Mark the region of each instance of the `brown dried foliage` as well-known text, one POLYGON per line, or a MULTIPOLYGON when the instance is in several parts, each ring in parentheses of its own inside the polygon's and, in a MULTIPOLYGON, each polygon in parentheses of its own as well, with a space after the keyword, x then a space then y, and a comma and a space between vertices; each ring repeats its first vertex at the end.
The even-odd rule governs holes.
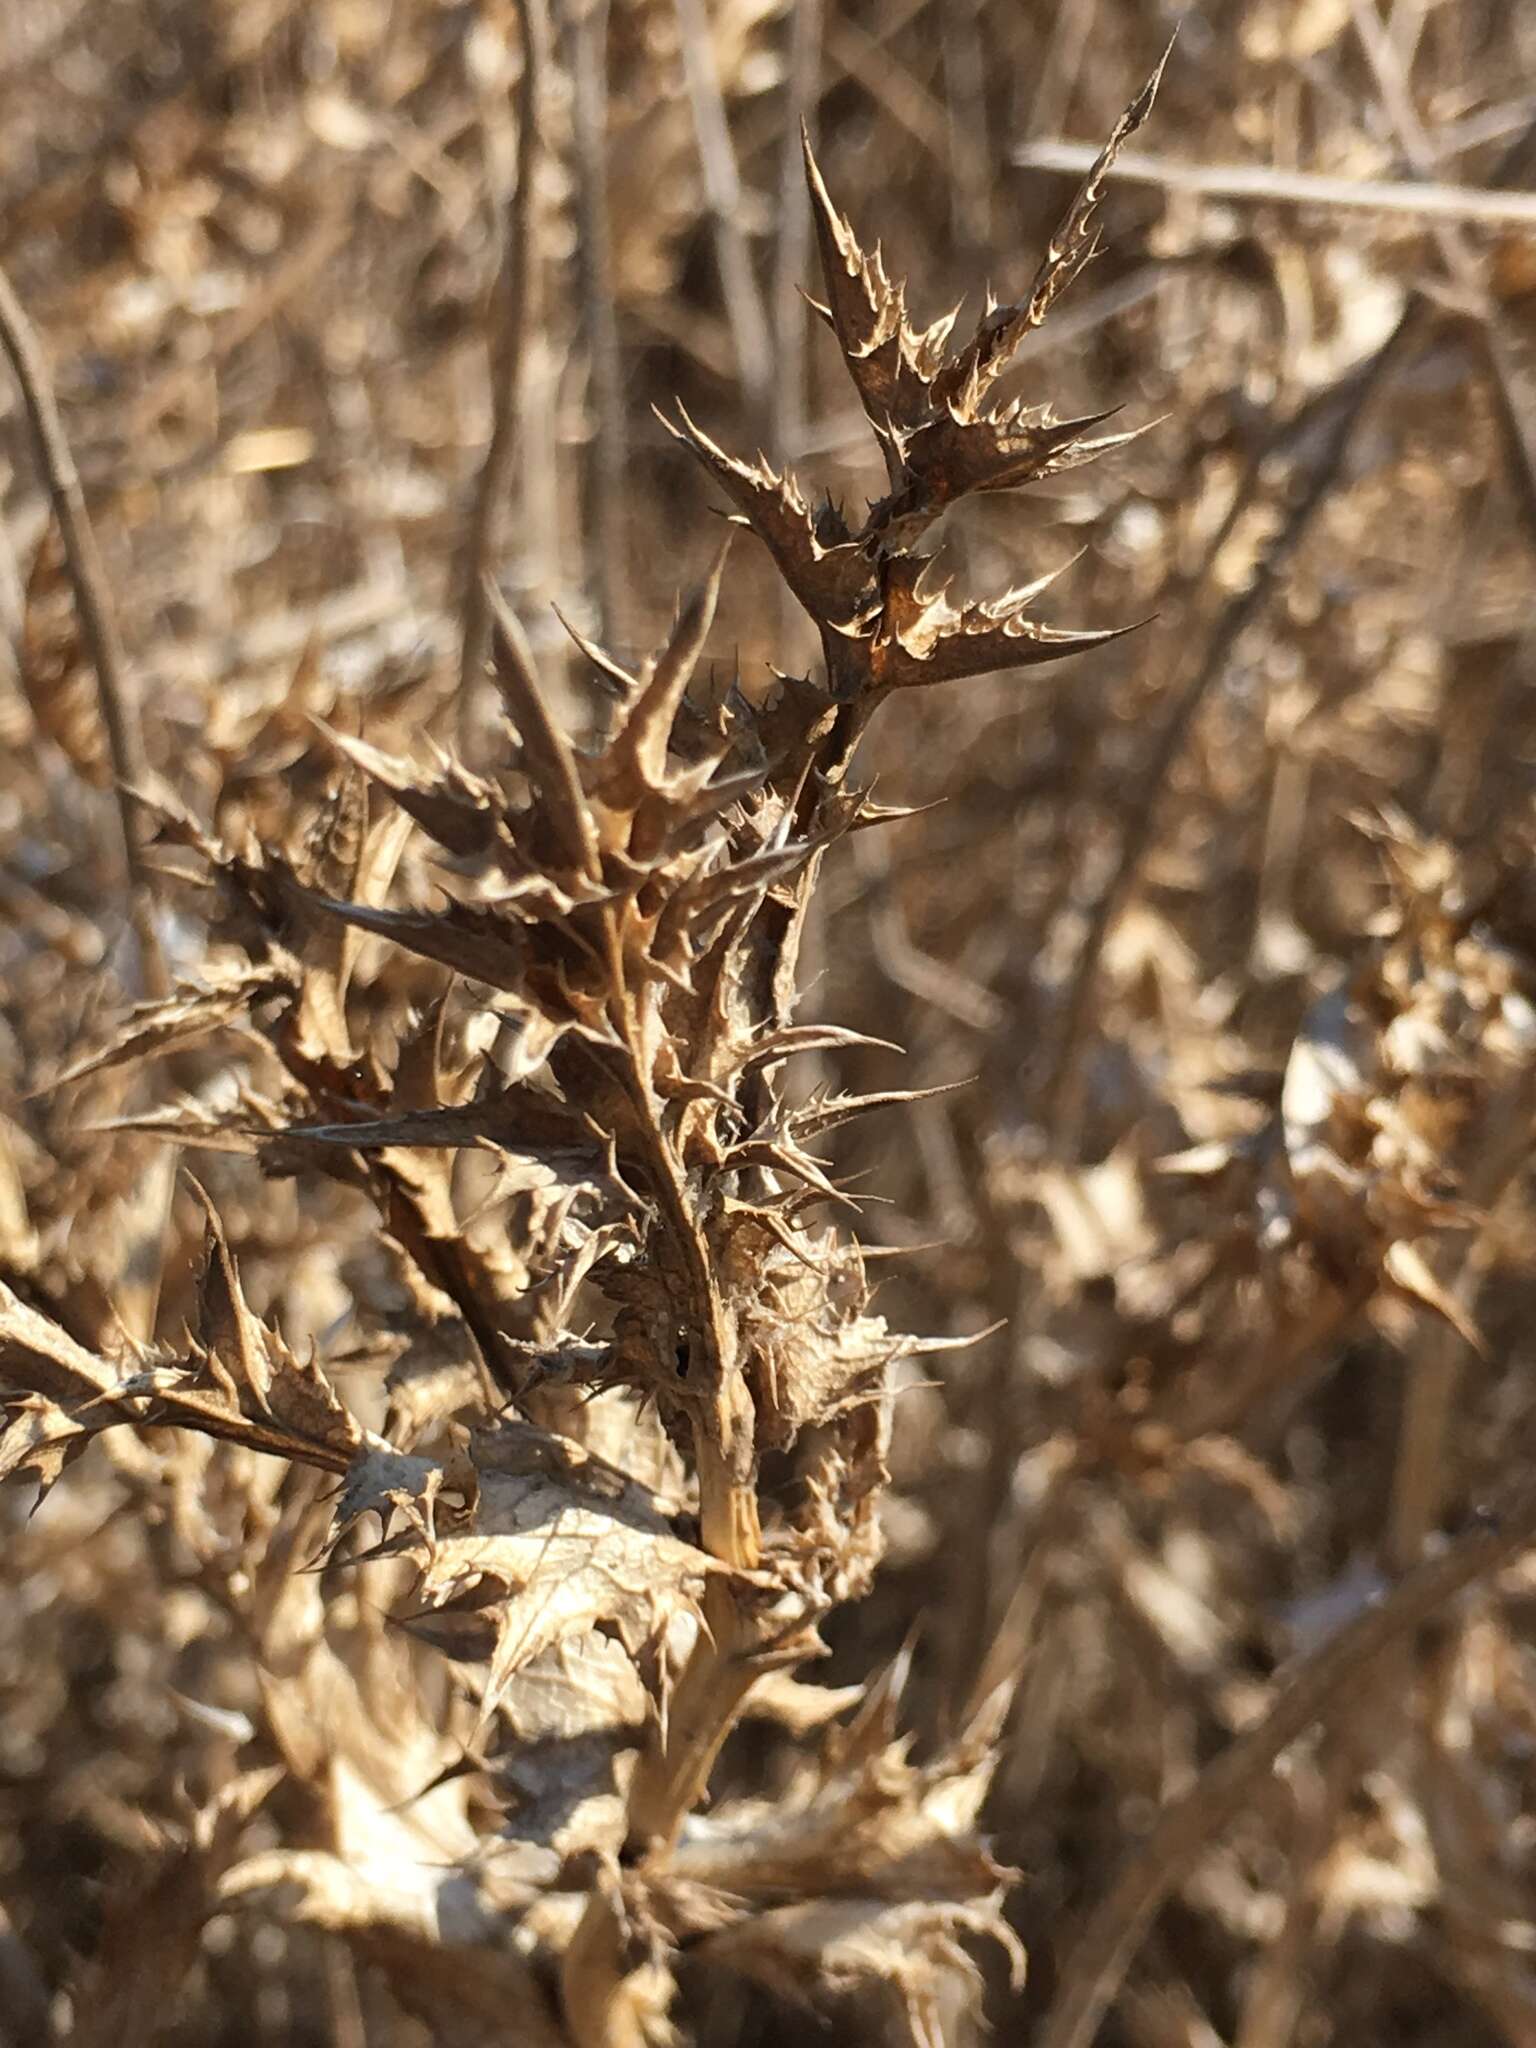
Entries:
MULTIPOLYGON (((960 2048, 986 2023, 1043 2042, 1525 2041, 1536 2013, 1524 1868, 1536 1679, 1522 1637, 1536 1499, 1504 1473, 1528 1419, 1519 1284, 1536 1082, 1536 956, 1521 635, 1506 588, 1529 568, 1530 417, 1519 336, 1529 278, 1468 226, 1359 232, 1172 204, 1085 301, 1116 155, 1195 121, 1212 60, 1080 90, 1105 134, 1018 297, 922 325, 865 224, 882 206, 842 115, 875 122, 889 215, 982 251, 991 76, 1023 75, 1009 10, 913 7, 723 5, 614 7, 224 3, 160 33, 125 4, 0 34, 0 63, 86 107, 107 76, 129 80, 100 174, 34 122, 1 158, 7 264, 49 347, 7 352, 52 367, 70 454, 9 415, 7 735, 35 772, 0 784, 5 996, 0 1143, 0 1477, 14 1563, 0 1614, 0 2040, 503 2042, 619 2048, 785 2039, 806 2007, 834 2039, 960 2048), (780 166, 778 255, 814 249, 828 376, 768 407, 755 190, 780 166), (600 632, 655 613, 673 560, 704 561, 676 452, 732 527, 643 653, 600 632), (1049 498, 1093 543, 1075 559, 1023 522, 1049 498), (620 342, 667 435, 621 417, 620 342), (772 453, 728 454, 737 382, 772 453), (1453 594, 1435 603, 1426 569, 1469 522, 1453 594), (847 499, 804 481, 819 450, 847 499)), ((1243 62, 1299 93, 1341 175, 1431 169, 1413 66, 1453 65, 1465 121, 1497 67, 1415 9, 1250 9, 1243 62), (1372 110, 1377 158, 1352 154, 1339 79, 1372 110)), ((1055 22, 1027 115, 1072 97, 1071 24, 1055 22)))

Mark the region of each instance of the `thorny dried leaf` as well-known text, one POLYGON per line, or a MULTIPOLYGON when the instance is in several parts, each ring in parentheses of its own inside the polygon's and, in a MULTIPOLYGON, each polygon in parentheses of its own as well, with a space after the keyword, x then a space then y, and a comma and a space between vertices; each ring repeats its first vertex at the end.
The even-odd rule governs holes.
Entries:
POLYGON ((789 1997, 815 2007, 828 1997, 850 2001, 865 2025, 880 2029, 878 2037, 915 2048, 942 2048, 979 2009, 983 1982, 965 1941, 993 1941, 1004 1945, 1018 1983, 1023 1977, 1023 1955, 995 1907, 946 1906, 923 1901, 899 1903, 852 1897, 822 1899, 772 1908, 709 1937, 700 1946, 701 1958, 746 1974, 789 1997))
POLYGON ((474 1439, 467 1454, 448 1466, 382 1449, 366 1449, 348 1476, 336 1510, 339 1529, 375 1512, 385 1525, 385 1540, 368 1556, 407 1555, 417 1567, 414 1606, 400 1617, 411 1630, 461 1656, 489 1663, 481 1716, 488 1720, 516 1675, 550 1649, 602 1627, 615 1633, 633 1657, 700 1595, 713 1563, 705 1554, 673 1533, 663 1509, 644 1490, 560 1437, 509 1426, 474 1439), (398 1517, 407 1525, 400 1535, 388 1534, 398 1517))

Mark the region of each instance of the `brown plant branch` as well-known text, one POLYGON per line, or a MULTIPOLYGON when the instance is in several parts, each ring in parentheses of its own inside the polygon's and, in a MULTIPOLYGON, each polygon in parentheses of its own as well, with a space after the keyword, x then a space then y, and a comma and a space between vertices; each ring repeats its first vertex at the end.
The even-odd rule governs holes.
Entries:
POLYGON ((702 0, 676 0, 682 55, 707 206, 713 225, 722 294, 735 348, 737 373, 750 417, 760 422, 767 417, 773 362, 769 324, 742 220, 742 189, 714 60, 709 18, 702 0))
POLYGON ((802 133, 812 133, 821 59, 822 0, 801 0, 792 12, 788 61, 788 88, 779 168, 778 223, 773 272, 773 336, 775 367, 772 394, 771 452, 780 464, 800 453, 805 436, 806 372, 806 311, 802 286, 809 269, 812 246, 811 212, 804 179, 802 133))
MULTIPOLYGON (((1514 487, 1530 536, 1536 540, 1536 433, 1531 351, 1524 338, 1514 335, 1485 282, 1485 266, 1464 221, 1452 218, 1436 225, 1435 242, 1455 290, 1474 317, 1514 487)), ((1432 141, 1416 111, 1401 52, 1367 0, 1350 0, 1355 34, 1369 65, 1383 109, 1416 177, 1428 183, 1435 159, 1432 141)), ((1511 153, 1494 175, 1502 183, 1511 153)), ((1536 209, 1536 195, 1521 195, 1525 199, 1536 209)))
POLYGON ((595 420, 589 447, 585 510, 590 537, 588 564, 601 637, 609 644, 623 644, 627 634, 625 493, 629 437, 613 283, 607 152, 607 70, 608 0, 582 0, 567 11, 580 230, 581 316, 590 363, 595 420))
POLYGON ((532 301, 531 281, 535 252, 541 78, 547 61, 547 20, 545 0, 516 0, 524 53, 514 104, 517 127, 515 181, 506 206, 502 262, 496 292, 492 347, 492 432, 475 488, 461 574, 460 721, 466 720, 489 649, 490 619, 483 586, 499 548, 505 500, 513 475, 519 442, 523 376, 530 338, 532 301))
POLYGON ((759 1655, 754 1628, 728 1587, 706 1589, 703 1631, 686 1664, 668 1708, 665 1732, 656 1731, 638 1763, 629 1798, 629 1839, 633 1852, 649 1858, 666 1857, 687 1817, 702 1801, 711 1769, 759 1677, 767 1667, 759 1655))
MULTIPOLYGON (((1426 220, 1536 229, 1536 196, 1438 183, 1388 180, 1355 180, 1265 166, 1183 164, 1141 153, 1128 153, 1120 157, 1116 173, 1127 180, 1198 198, 1408 216, 1426 220)), ((1090 166, 1097 152, 1087 144, 1039 141, 1026 144, 1014 157, 1020 167, 1078 175, 1090 166)))
MULTIPOLYGON (((1364 407, 1416 333, 1423 307, 1413 300, 1382 347, 1320 398, 1309 402, 1275 437, 1275 450, 1298 441, 1331 412, 1322 445, 1301 472, 1300 483, 1283 523, 1242 592, 1230 602, 1215 626, 1202 659, 1176 694, 1132 795, 1121 826, 1119 851, 1111 880, 1096 901, 1074 970, 1060 1025, 1056 1063, 1045 1093, 1045 1120, 1059 1151, 1065 1151, 1081 1111, 1080 1073, 1089 1035, 1083 1028, 1092 1003, 1104 945, 1151 844, 1163 793, 1199 710, 1223 676, 1239 638, 1261 614, 1282 573, 1302 543, 1335 482, 1364 407)), ((1214 560, 1214 546, 1206 552, 1206 574, 1214 560)))
POLYGON ((139 941, 145 987, 151 995, 164 995, 168 983, 149 907, 149 881, 142 855, 137 807, 132 792, 145 786, 147 771, 136 702, 110 596, 107 578, 38 337, 5 272, 0 268, 0 342, 15 375, 32 436, 37 461, 61 535, 79 620, 96 678, 99 708, 108 741, 114 777, 130 918, 139 941))
POLYGON ((1237 1817, 1280 1754, 1356 1689, 1382 1652, 1411 1636, 1461 1592, 1488 1576, 1536 1540, 1536 1487, 1527 1487, 1458 1543, 1412 1570, 1389 1592, 1294 1666, 1266 1716, 1207 1766, 1189 1792, 1165 1809, 1092 1915, 1065 1965, 1061 1986, 1040 2037, 1039 2048, 1089 2048, 1156 1913, 1221 1831, 1237 1817))

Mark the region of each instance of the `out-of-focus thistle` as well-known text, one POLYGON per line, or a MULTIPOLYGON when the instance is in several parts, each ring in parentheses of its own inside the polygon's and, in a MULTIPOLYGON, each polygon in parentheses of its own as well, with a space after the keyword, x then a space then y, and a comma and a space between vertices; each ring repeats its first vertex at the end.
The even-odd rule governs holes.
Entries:
POLYGON ((71 1076, 187 1048, 233 1025, 271 1053, 235 1109, 182 1105, 140 1120, 188 1144, 252 1150, 269 1172, 329 1175, 373 1201, 405 1283, 384 1434, 373 1431, 246 1306, 233 1254, 210 1207, 199 1327, 180 1355, 107 1362, 13 1295, 4 1297, 3 1373, 23 1397, 0 1444, 0 1466, 52 1482, 92 1433, 118 1423, 178 1424, 341 1477, 331 1537, 335 1562, 397 1561, 410 1581, 397 1618, 461 1668, 475 1707, 467 1754, 508 1808, 499 1828, 466 1795, 462 1745, 408 1682, 419 1650, 375 1633, 366 1659, 324 1623, 316 1582, 257 1576, 232 1595, 273 1673, 265 1754, 327 1789, 321 1838, 236 1863, 222 1882, 231 1901, 287 1892, 290 1912, 348 1932, 410 1992, 431 1949, 461 1952, 430 1984, 441 2039, 502 2013, 507 2038, 613 2044, 669 2039, 677 1952, 816 2002, 868 1998, 903 2039, 940 2042, 979 1981, 962 1939, 1013 1941, 997 1907, 1005 1879, 975 1831, 1006 1691, 994 1692, 945 1754, 915 1766, 896 1732, 897 1683, 879 1681, 769 1803, 737 1799, 700 1813, 714 1759, 746 1711, 805 1737, 851 1703, 790 1675, 821 1652, 821 1619, 865 1590, 877 1566, 894 1366, 918 1347, 872 1312, 859 1246, 833 1220, 846 1205, 813 1147, 834 1125, 903 1096, 792 1098, 781 1085, 789 1061, 854 1035, 795 1019, 799 941, 824 850, 887 816, 848 776, 863 727, 891 691, 1042 664, 1113 638, 1042 623, 1038 582, 987 601, 956 601, 916 545, 956 500, 1028 485, 1130 438, 993 395, 1016 350, 1094 251, 1093 210, 1114 154, 1150 111, 1155 75, 1120 122, 1019 302, 989 306, 969 340, 952 346, 953 316, 914 330, 902 291, 835 208, 807 143, 806 164, 832 327, 885 460, 890 489, 857 527, 786 475, 729 457, 683 413, 673 426, 763 545, 821 635, 823 677, 779 677, 760 701, 700 676, 727 549, 637 674, 587 647, 614 696, 600 744, 575 746, 555 720, 517 621, 491 590, 495 674, 516 754, 504 765, 407 761, 337 732, 334 792, 281 843, 226 843, 166 796, 157 803, 162 854, 213 886, 215 931, 245 962, 142 1010, 71 1076), (448 901, 398 900, 412 827, 434 846, 448 901), (398 1883, 381 1883, 376 1856, 386 1833, 405 1857, 398 1883), (353 1532, 372 1514, 384 1535, 362 1551, 353 1532))

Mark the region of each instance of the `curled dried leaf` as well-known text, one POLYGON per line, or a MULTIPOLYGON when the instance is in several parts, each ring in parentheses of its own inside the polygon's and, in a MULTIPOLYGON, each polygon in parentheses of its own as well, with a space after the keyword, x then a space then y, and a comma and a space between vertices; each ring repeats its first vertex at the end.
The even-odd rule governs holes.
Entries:
POLYGON ((714 1564, 704 1553, 674 1532, 662 1506, 642 1488, 559 1437, 510 1426, 474 1439, 466 1460, 457 1470, 383 1449, 367 1449, 350 1472, 336 1512, 341 1527, 372 1511, 388 1523, 403 1515, 407 1529, 388 1549, 412 1557, 419 1574, 409 1625, 435 1628, 469 1614, 478 1620, 473 1649, 491 1664, 481 1708, 488 1719, 514 1676, 552 1647, 602 1626, 637 1654, 679 1607, 695 1603, 714 1564))

